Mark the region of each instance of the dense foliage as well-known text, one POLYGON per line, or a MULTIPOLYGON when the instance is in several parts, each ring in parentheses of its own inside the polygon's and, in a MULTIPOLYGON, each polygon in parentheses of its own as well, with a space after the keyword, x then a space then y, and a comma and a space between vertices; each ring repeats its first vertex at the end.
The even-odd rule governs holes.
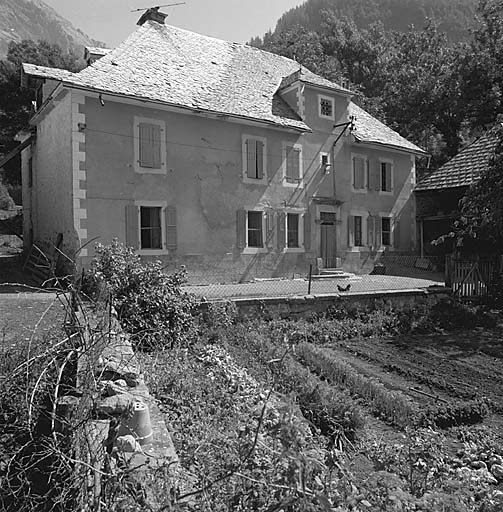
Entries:
POLYGON ((86 279, 86 286, 90 294, 96 297, 105 291, 110 294, 119 319, 123 327, 131 334, 137 347, 148 348, 162 348, 186 341, 190 336, 193 323, 193 310, 196 303, 195 298, 181 290, 186 280, 186 273, 183 269, 170 275, 164 271, 163 264, 159 261, 148 262, 144 263, 136 252, 115 240, 109 245, 96 244, 95 255, 86 279))
MULTIPOLYGON (((431 162, 424 161, 419 164, 419 172, 435 168, 457 153, 462 145, 470 141, 489 123, 494 123, 497 114, 502 112, 502 69, 503 41, 502 36, 503 4, 502 0, 481 0, 478 9, 479 24, 472 32, 468 42, 451 43, 443 25, 438 24, 436 18, 415 30, 391 30, 378 18, 369 23, 361 23, 358 18, 361 12, 372 13, 372 6, 381 8, 386 12, 398 9, 397 2, 373 2, 369 9, 362 9, 359 2, 309 2, 297 9, 308 14, 309 22, 300 16, 298 25, 280 23, 274 33, 266 35, 263 40, 254 39, 251 43, 267 50, 293 58, 320 74, 335 81, 349 80, 352 89, 362 94, 354 100, 407 138, 427 150, 432 156, 431 162), (347 14, 338 10, 349 9, 347 14), (318 10, 314 17, 315 6, 318 10)), ((463 5, 472 10, 471 1, 463 5)), ((438 9, 448 9, 443 3, 438 9)), ((464 11, 452 9, 456 14, 464 11)))

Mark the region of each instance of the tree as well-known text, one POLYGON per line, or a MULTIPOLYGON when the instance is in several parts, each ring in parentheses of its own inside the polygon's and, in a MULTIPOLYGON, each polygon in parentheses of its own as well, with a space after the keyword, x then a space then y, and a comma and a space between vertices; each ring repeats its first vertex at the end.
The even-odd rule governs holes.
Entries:
POLYGON ((6 59, 0 61, 0 155, 6 153, 18 144, 14 139, 17 132, 28 127, 28 123, 33 92, 22 88, 20 83, 21 67, 23 62, 50 67, 56 67, 76 71, 82 67, 82 63, 76 55, 70 53, 65 54, 59 46, 50 44, 44 41, 36 42, 29 40, 24 40, 19 43, 11 42, 6 59))
POLYGON ((500 124, 495 130, 498 141, 494 154, 491 158, 487 169, 483 171, 480 177, 470 188, 461 202, 461 210, 462 216, 460 221, 456 223, 454 235, 457 237, 458 245, 469 251, 476 248, 476 252, 496 252, 500 255, 503 251, 503 128, 500 124))

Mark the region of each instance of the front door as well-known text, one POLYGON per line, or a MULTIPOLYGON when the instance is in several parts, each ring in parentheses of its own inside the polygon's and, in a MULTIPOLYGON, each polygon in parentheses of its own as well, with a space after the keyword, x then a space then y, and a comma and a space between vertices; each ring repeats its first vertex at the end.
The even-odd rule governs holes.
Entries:
POLYGON ((321 231, 320 235, 320 256, 323 261, 324 268, 336 268, 336 214, 331 212, 320 212, 320 227, 321 231))

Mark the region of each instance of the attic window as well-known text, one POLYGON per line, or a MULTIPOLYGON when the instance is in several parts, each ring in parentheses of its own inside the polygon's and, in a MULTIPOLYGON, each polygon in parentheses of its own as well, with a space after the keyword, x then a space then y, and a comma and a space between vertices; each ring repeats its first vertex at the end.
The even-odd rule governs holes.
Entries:
POLYGON ((319 117, 326 119, 334 120, 335 114, 334 99, 330 97, 320 95, 318 96, 319 106, 319 117))

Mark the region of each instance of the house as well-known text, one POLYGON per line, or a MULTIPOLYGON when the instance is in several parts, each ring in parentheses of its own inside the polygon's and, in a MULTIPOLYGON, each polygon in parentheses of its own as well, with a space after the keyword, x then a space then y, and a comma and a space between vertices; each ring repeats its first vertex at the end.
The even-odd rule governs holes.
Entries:
POLYGON ((238 280, 256 276, 290 276, 297 272, 305 273, 311 263, 357 269, 384 250, 412 251, 416 240, 412 190, 415 184, 415 158, 424 152, 351 102, 352 92, 313 73, 295 61, 242 44, 230 43, 164 24, 157 11, 141 17, 139 29, 110 52, 88 51, 89 66, 77 73, 25 64, 22 79, 37 90, 37 107, 31 121, 36 130, 32 145, 23 151, 25 224, 26 241, 48 246, 62 233, 62 250, 86 266, 92 257, 94 240, 106 243, 117 237, 146 257, 155 257, 173 265, 183 263, 198 280, 238 280))
POLYGON ((448 233, 452 230, 453 223, 460 217, 460 202, 470 186, 475 182, 480 174, 487 169, 489 160, 494 154, 498 141, 497 130, 491 129, 466 147, 445 164, 419 181, 414 190, 416 201, 417 216, 420 250, 421 256, 437 256, 441 257, 453 251, 452 240, 447 239, 445 243, 436 245, 431 242, 448 233))

